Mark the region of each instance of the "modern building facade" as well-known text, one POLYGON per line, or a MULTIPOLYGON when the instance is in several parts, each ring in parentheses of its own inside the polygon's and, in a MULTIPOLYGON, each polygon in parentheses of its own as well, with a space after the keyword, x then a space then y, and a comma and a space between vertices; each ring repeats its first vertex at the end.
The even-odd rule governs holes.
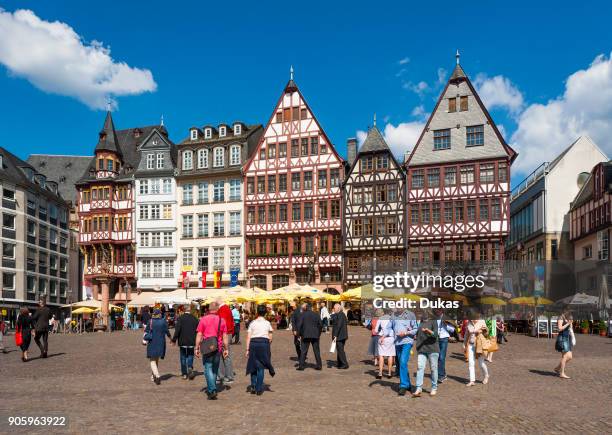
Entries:
POLYGON ((406 256, 405 218, 405 174, 401 164, 397 162, 375 123, 369 130, 364 142, 357 152, 357 140, 348 139, 348 161, 350 168, 343 186, 344 213, 343 226, 344 256, 344 283, 348 286, 372 282, 374 274, 389 274, 405 270, 406 256))
POLYGON ((510 208, 510 233, 506 243, 506 259, 521 265, 531 264, 536 261, 571 260, 575 259, 573 247, 569 239, 569 207, 594 166, 609 159, 589 137, 580 137, 551 162, 544 162, 512 190, 510 208))
POLYGON ((68 269, 69 278, 68 299, 76 301, 84 298, 83 285, 83 275, 84 257, 78 246, 79 236, 79 225, 77 204, 78 200, 78 193, 75 184, 91 163, 92 156, 53 155, 45 154, 35 154, 28 157, 27 162, 31 165, 40 173, 44 175, 49 179, 57 181, 59 193, 69 206, 69 227, 70 231, 68 269))
POLYGON ((255 152, 244 168, 245 184, 247 271, 249 284, 268 290, 275 289, 294 282, 310 284, 322 289, 328 288, 341 289, 342 243, 341 234, 342 204, 341 182, 344 178, 345 165, 291 77, 284 88, 268 122, 255 152))
POLYGON ((104 323, 108 326, 107 302, 124 303, 131 299, 131 290, 136 287, 136 277, 134 208, 134 176, 140 162, 139 145, 155 130, 167 134, 164 126, 139 127, 122 130, 115 129, 111 113, 108 112, 95 149, 93 158, 88 168, 76 185, 79 192, 78 205, 80 232, 79 244, 85 259, 84 275, 85 285, 91 289, 91 297, 102 301, 104 323))
POLYGON ((137 288, 141 291, 159 291, 176 289, 178 276, 177 245, 178 238, 177 229, 177 211, 175 171, 176 165, 176 148, 162 129, 154 128, 138 146, 139 162, 134 173, 135 183, 135 221, 137 280, 137 288))
POLYGON ((79 283, 71 282, 69 271, 69 262, 71 254, 69 222, 69 206, 59 193, 57 181, 51 180, 39 172, 36 168, 0 147, 0 169, 2 228, 1 232, 2 248, 2 260, 0 290, 0 309, 5 317, 14 322, 20 305, 35 305, 40 298, 45 298, 51 307, 56 307, 77 299, 77 291, 68 291, 79 283))
POLYGON ((180 237, 177 244, 179 250, 181 281, 185 278, 190 283, 183 286, 201 287, 205 285, 202 279, 204 271, 207 286, 211 287, 213 280, 213 272, 221 272, 221 285, 229 285, 231 273, 238 273, 237 280, 243 283, 245 279, 244 204, 244 194, 242 168, 254 151, 263 132, 262 125, 247 125, 238 121, 231 124, 221 124, 217 126, 192 127, 187 138, 178 145, 179 164, 177 173, 178 193, 178 206, 177 221, 180 237))
POLYGON ((407 233, 409 249, 409 268, 421 265, 438 265, 450 262, 497 262, 503 258, 504 243, 509 230, 510 165, 517 155, 505 141, 461 66, 457 55, 457 64, 407 161, 407 233))

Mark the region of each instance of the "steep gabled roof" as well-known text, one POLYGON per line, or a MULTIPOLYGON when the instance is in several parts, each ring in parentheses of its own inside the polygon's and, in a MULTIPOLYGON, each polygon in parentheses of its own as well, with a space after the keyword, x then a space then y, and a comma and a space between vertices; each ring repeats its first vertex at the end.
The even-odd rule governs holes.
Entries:
POLYGON ((43 174, 50 180, 58 182, 58 189, 62 197, 67 201, 71 201, 76 204, 77 191, 75 188, 75 184, 88 167, 92 158, 91 156, 77 156, 61 155, 39 154, 33 154, 28 157, 27 162, 34 167, 36 171, 43 174))
MULTIPOLYGON (((491 157, 498 157, 507 156, 512 163, 517 156, 516 151, 511 148, 506 142, 479 96, 467 75, 459 63, 457 63, 452 74, 440 95, 417 142, 405 163, 406 167, 416 165, 433 163, 426 158, 415 158, 418 154, 429 154, 429 160, 433 160, 436 162, 450 162, 466 160, 472 160, 491 157), (426 133, 430 131, 432 121, 437 118, 438 113, 441 109, 441 104, 448 92, 449 86, 453 85, 460 86, 463 82, 466 85, 476 102, 478 107, 486 119, 486 124, 490 126, 494 135, 498 141, 497 150, 491 153, 485 151, 488 149, 480 146, 457 148, 446 150, 425 150, 421 153, 419 149, 422 145, 426 133)), ((457 125, 448 125, 446 128, 453 130, 457 125)))
POLYGON ((317 118, 295 82, 292 76, 285 86, 283 91, 279 97, 270 116, 257 145, 250 156, 248 160, 243 167, 244 172, 245 171, 249 170, 252 162, 255 158, 259 149, 266 140, 266 132, 269 128, 275 117, 277 109, 280 106, 285 94, 290 93, 297 92, 301 100, 306 107, 307 111, 312 115, 312 118, 316 125, 320 133, 320 135, 324 137, 329 149, 342 165, 346 161, 341 157, 337 151, 319 122, 317 118))
POLYGON ((119 147, 116 133, 111 113, 112 112, 108 111, 105 119, 103 127, 99 134, 99 139, 94 151, 109 151, 117 153, 119 155, 121 155, 121 151, 119 147))
POLYGON ((382 135, 375 125, 369 129, 366 138, 364 142, 359 150, 360 153, 364 153, 378 151, 390 151, 388 146, 382 135))

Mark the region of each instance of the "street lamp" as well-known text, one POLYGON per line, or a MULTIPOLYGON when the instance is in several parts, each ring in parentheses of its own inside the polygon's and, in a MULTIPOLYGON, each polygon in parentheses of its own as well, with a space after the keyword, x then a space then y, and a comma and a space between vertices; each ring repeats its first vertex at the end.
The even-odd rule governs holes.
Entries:
POLYGON ((324 278, 326 285, 326 293, 329 293, 329 287, 330 275, 329 273, 325 273, 324 278))

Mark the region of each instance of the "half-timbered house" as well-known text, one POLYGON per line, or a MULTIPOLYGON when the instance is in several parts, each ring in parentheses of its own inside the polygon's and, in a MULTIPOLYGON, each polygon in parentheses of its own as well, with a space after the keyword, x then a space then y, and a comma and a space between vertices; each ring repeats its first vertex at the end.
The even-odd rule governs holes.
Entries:
POLYGON ((133 185, 134 173, 139 163, 138 146, 156 129, 167 136, 166 128, 162 126, 141 127, 115 131, 112 114, 108 112, 95 149, 95 155, 84 175, 76 184, 78 192, 79 244, 84 257, 84 285, 91 288, 91 297, 102 300, 103 318, 107 317, 107 302, 124 303, 131 298, 131 290, 135 285, 134 193, 133 185))
POLYGON ((350 168, 343 186, 343 194, 345 215, 343 221, 344 259, 344 282, 349 285, 371 282, 375 274, 392 273, 405 270, 406 246, 404 218, 405 212, 405 174, 401 164, 397 162, 379 130, 375 125, 369 129, 365 140, 356 153, 356 141, 348 139, 349 159, 355 156, 353 161, 349 160, 350 168))
POLYGON ((245 206, 247 214, 246 225, 247 267, 250 284, 267 289, 275 289, 293 282, 308 283, 323 289, 327 287, 340 289, 342 260, 341 223, 341 182, 344 172, 344 162, 335 149, 300 92, 292 77, 285 87, 270 117, 256 151, 246 165, 244 170, 246 187, 245 206))
POLYGON ((505 238, 508 234, 510 179, 510 165, 516 156, 515 152, 506 142, 461 66, 457 54, 457 64, 407 161, 407 233, 409 249, 409 267, 415 267, 421 264, 434 265, 446 262, 496 262, 502 259, 505 238))

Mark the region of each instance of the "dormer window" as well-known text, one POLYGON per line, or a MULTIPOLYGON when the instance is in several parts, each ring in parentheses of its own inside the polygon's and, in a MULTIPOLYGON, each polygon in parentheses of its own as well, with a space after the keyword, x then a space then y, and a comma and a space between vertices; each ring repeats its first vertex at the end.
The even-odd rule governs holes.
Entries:
POLYGON ((3 156, 4 155, 0 154, 0 169, 3 169, 3 156))
POLYGON ((227 132, 227 130, 226 126, 220 126, 219 129, 219 137, 225 137, 227 132))
POLYGON ((147 160, 146 164, 146 168, 149 170, 151 170, 155 168, 154 164, 155 160, 155 155, 151 153, 149 154, 147 154, 146 160, 147 160))
POLYGON ((163 169, 164 165, 164 154, 162 153, 157 153, 156 158, 156 165, 157 169, 163 169))
POLYGON ((242 125, 240 124, 235 124, 233 128, 234 132, 234 135, 237 136, 242 134, 242 125))
POLYGON ((212 129, 210 128, 206 128, 204 131, 204 135, 205 139, 210 139, 212 136, 212 129))
POLYGON ((191 131, 191 135, 190 139, 193 140, 197 140, 198 136, 198 132, 197 129, 192 129, 191 131))

